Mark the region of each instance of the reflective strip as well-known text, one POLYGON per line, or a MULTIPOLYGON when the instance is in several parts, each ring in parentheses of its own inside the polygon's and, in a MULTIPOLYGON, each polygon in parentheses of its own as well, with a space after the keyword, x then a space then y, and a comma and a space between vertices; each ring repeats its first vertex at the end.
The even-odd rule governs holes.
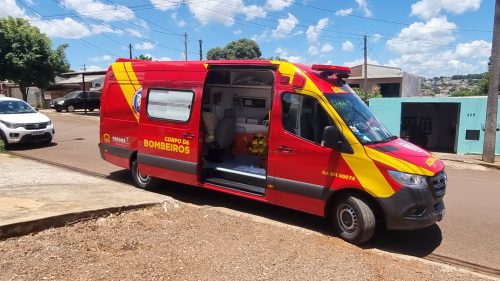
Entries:
POLYGON ((427 169, 423 168, 411 163, 401 159, 392 156, 376 150, 369 147, 365 147, 366 152, 368 156, 374 160, 385 164, 394 168, 395 170, 403 172, 421 175, 430 176, 434 176, 434 173, 427 169))

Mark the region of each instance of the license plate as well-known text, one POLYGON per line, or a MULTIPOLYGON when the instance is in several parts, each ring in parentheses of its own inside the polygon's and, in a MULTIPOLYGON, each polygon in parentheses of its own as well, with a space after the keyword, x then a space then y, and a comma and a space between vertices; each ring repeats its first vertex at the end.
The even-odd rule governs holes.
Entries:
POLYGON ((30 134, 32 135, 43 135, 44 133, 44 131, 35 131, 30 134))

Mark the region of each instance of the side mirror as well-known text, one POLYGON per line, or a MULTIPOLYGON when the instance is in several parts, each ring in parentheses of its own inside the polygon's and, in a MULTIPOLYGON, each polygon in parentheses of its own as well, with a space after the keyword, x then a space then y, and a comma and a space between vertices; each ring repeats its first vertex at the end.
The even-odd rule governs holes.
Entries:
POLYGON ((323 138, 322 143, 321 143, 323 147, 327 147, 343 153, 348 153, 352 155, 353 151, 351 147, 347 142, 339 130, 336 126, 326 126, 323 131, 323 138))

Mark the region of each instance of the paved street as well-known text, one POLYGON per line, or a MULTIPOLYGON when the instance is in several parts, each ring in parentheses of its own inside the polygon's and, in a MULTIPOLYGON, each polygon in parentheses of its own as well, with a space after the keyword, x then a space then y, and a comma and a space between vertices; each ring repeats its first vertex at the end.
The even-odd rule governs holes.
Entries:
MULTIPOLYGON (((404 232, 392 232, 380 231, 373 242, 367 246, 384 250, 422 257, 432 254, 448 257, 493 268, 500 269, 500 221, 498 217, 500 210, 500 171, 496 170, 484 171, 448 168, 449 184, 445 200, 447 211, 445 219, 437 225, 420 231, 404 232)), ((85 116, 81 113, 73 114, 48 112, 56 127, 55 144, 49 147, 22 147, 14 148, 15 152, 31 157, 44 159, 50 161, 105 175, 112 179, 124 182, 130 182, 127 172, 100 159, 97 146, 99 120, 97 114, 85 116)), ((189 187, 170 188, 173 184, 165 183, 168 187, 155 191, 167 194, 181 201, 202 205, 220 206, 250 213, 321 232, 325 231, 322 220, 308 215, 243 199, 189 187)))

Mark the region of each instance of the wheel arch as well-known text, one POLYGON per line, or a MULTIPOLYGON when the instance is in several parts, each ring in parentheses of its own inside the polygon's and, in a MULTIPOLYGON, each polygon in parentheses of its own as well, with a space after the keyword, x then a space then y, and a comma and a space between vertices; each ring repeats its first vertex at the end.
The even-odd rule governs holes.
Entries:
POLYGON ((332 215, 332 210, 335 204, 339 199, 348 197, 349 196, 354 196, 359 198, 366 202, 373 212, 375 216, 377 224, 383 224, 385 227, 385 212, 380 204, 375 198, 365 191, 358 188, 343 188, 332 193, 327 199, 325 204, 324 217, 331 221, 332 215))
POLYGON ((138 151, 133 151, 135 152, 132 152, 129 158, 129 169, 133 168, 132 167, 132 163, 136 160, 138 155, 138 151))

